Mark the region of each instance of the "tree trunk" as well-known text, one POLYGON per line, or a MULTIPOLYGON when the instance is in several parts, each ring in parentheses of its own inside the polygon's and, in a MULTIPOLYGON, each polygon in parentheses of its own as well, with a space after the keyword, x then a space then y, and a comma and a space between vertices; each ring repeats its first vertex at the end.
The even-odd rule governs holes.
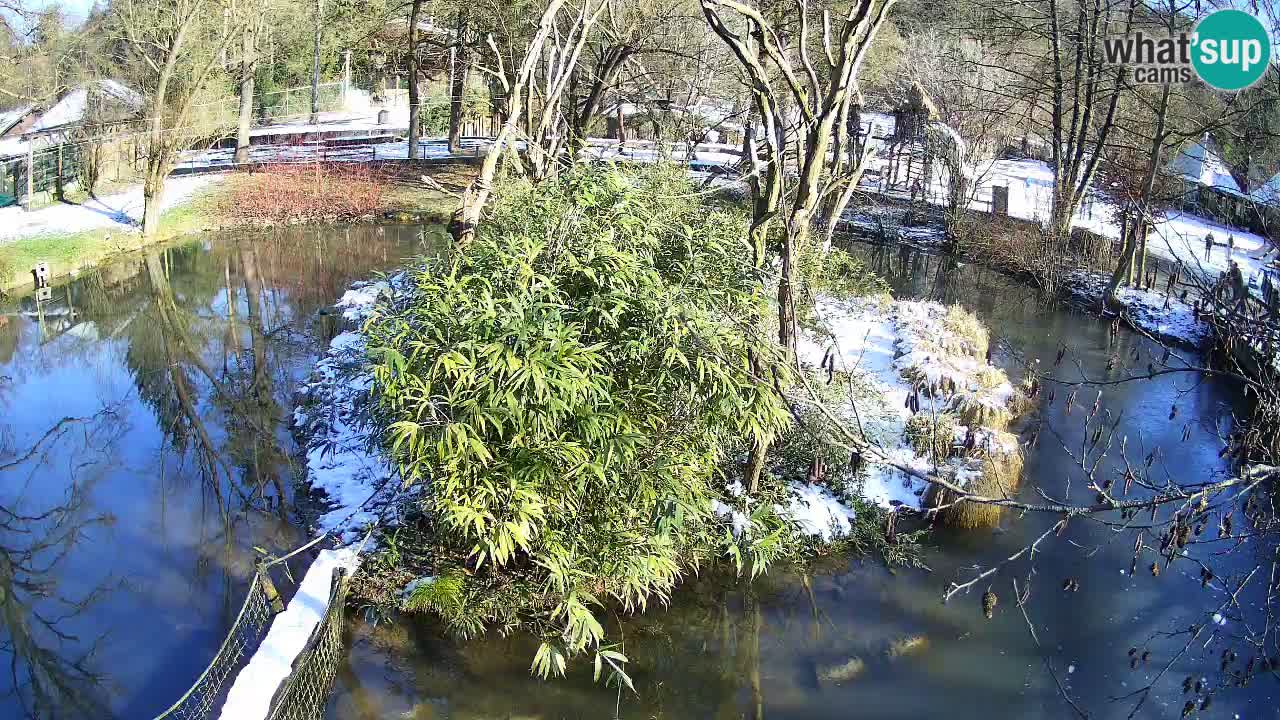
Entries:
MULTIPOLYGON (((789 227, 783 238, 781 270, 778 286, 779 328, 779 343, 788 356, 794 359, 798 329, 793 286, 794 280, 794 267, 796 259, 796 241, 801 238, 794 237, 789 227)), ((803 233, 807 237, 807 224, 803 233)))
POLYGON ((1133 229, 1131 238, 1124 242, 1121 259, 1114 272, 1103 296, 1103 304, 1107 307, 1116 307, 1118 303, 1117 290, 1126 275, 1132 277, 1135 254, 1141 240, 1145 270, 1145 238, 1148 222, 1147 213, 1149 203, 1160 166, 1168 111, 1170 100, 1170 84, 1163 87, 1161 99, 1157 109, 1157 122, 1149 153, 1149 161, 1137 207, 1136 217, 1131 220, 1130 224, 1133 229))
MULTIPOLYGON (((457 16, 454 59, 450 80, 450 113, 448 143, 448 149, 451 154, 459 151, 462 134, 465 106, 465 94, 470 68, 470 58, 463 40, 467 23, 466 15, 461 10, 457 16)), ((507 101, 510 107, 511 99, 507 101)))
POLYGON ((323 0, 316 0, 314 23, 314 41, 313 64, 311 83, 311 103, 310 124, 314 125, 319 123, 320 104, 319 93, 321 54, 322 28, 323 0))
POLYGON ((458 245, 464 246, 473 239, 484 206, 487 202, 500 158, 504 153, 508 142, 515 136, 519 119, 523 113, 521 102, 527 86, 564 0, 550 0, 540 20, 538 29, 528 47, 524 58, 509 91, 508 107, 509 111, 508 118, 487 152, 479 173, 463 193, 461 205, 455 212, 449 225, 450 234, 458 245))
POLYGON ((240 104, 238 122, 236 147, 234 160, 237 164, 248 163, 250 156, 250 128, 252 117, 256 62, 256 48, 255 25, 251 22, 245 30, 243 41, 242 75, 240 85, 240 104))
POLYGON ((751 453, 747 469, 747 493, 754 497, 758 491, 761 478, 763 474, 769 446, 768 440, 760 436, 752 436, 751 441, 751 453))
POLYGON ((409 97, 408 158, 412 160, 418 159, 420 152, 419 146, 420 122, 419 68, 417 47, 418 41, 418 26, 422 0, 413 0, 409 19, 408 40, 409 62, 409 97))
POLYGON ((161 214, 165 177, 167 173, 167 162, 153 158, 149 158, 146 176, 144 180, 144 208, 142 230, 143 239, 150 241, 155 239, 161 214))
POLYGON ((615 46, 608 49, 605 55, 597 64, 595 75, 586 97, 581 106, 577 107, 576 92, 570 91, 571 112, 572 122, 570 129, 573 135, 573 142, 569 149, 574 152, 585 147, 591 123, 601 111, 606 93, 627 60, 635 52, 632 48, 625 46, 615 46))
POLYGON ((1138 226, 1139 232, 1136 239, 1138 259, 1137 263, 1139 284, 1145 283, 1147 267, 1147 224, 1145 218, 1139 221, 1138 226))

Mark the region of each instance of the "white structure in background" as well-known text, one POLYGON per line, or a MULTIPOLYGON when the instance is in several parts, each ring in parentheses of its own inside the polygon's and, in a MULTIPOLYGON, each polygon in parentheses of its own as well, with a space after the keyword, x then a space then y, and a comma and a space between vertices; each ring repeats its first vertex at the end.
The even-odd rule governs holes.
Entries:
POLYGON ((1250 193, 1250 197, 1257 203, 1276 207, 1280 207, 1280 173, 1277 173, 1266 182, 1258 186, 1250 193))
POLYGON ((1169 164, 1169 170, 1183 178, 1191 186, 1198 186, 1241 197, 1246 197, 1219 155, 1211 149, 1212 142, 1207 133, 1200 142, 1193 143, 1178 152, 1169 164))

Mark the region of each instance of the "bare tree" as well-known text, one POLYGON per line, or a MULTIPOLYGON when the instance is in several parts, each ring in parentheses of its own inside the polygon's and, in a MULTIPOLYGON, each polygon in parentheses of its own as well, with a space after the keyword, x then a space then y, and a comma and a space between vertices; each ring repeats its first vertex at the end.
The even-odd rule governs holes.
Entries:
POLYGON ((418 159, 420 152, 419 144, 420 130, 420 100, 419 77, 420 73, 419 60, 418 35, 422 4, 422 0, 412 0, 407 33, 408 37, 409 102, 408 137, 408 159, 418 159))
MULTIPOLYGON (((857 97, 857 78, 862 62, 895 0, 857 0, 834 28, 829 9, 817 15, 823 25, 820 49, 826 62, 820 74, 811 57, 809 25, 815 13, 805 0, 796 1, 795 14, 799 27, 793 50, 784 44, 780 33, 759 8, 732 0, 702 0, 703 13, 713 31, 729 46, 751 83, 756 115, 764 122, 763 150, 772 171, 766 171, 753 205, 752 242, 760 258, 771 218, 779 211, 787 145, 797 144, 798 179, 793 190, 787 194, 789 204, 781 254, 781 272, 778 285, 779 341, 783 347, 794 353, 797 330, 794 269, 798 252, 806 247, 822 197, 841 193, 858 181, 866 159, 850 158, 845 150, 850 109, 857 97), (787 104, 799 117, 792 137, 784 130, 792 125, 787 104), (775 88, 774 73, 781 76, 782 91, 775 88)), ((830 226, 843 206, 839 202, 830 204, 821 223, 830 226)))
POLYGON ((448 148, 450 153, 457 153, 460 148, 462 129, 466 105, 466 90, 470 74, 472 56, 469 41, 469 25, 468 14, 464 8, 458 8, 451 53, 449 84, 449 115, 448 148))
POLYGON ((528 44, 518 70, 509 79, 502 66, 502 57, 491 34, 487 40, 498 66, 489 73, 501 82, 508 101, 508 114, 497 136, 487 152, 478 175, 464 191, 460 207, 456 210, 450 223, 450 233, 458 244, 465 245, 473 239, 483 209, 489 198, 499 162, 519 132, 519 124, 523 111, 523 104, 530 81, 541 57, 548 37, 553 30, 565 0, 550 0, 541 16, 536 30, 528 44))
POLYGON ((323 0, 315 0, 314 15, 314 29, 313 58, 311 82, 311 106, 309 122, 314 125, 319 123, 320 104, 319 93, 319 88, 321 69, 321 48, 324 11, 323 0))
POLYGON ((242 38, 242 55, 240 69, 241 75, 239 87, 239 108, 235 155, 235 163, 248 163, 251 141, 250 135, 255 89, 255 74, 257 67, 257 50, 256 46, 259 21, 251 20, 246 23, 242 38))
POLYGON ((224 119, 219 112, 206 112, 210 106, 218 107, 214 78, 220 70, 221 53, 238 37, 248 20, 248 11, 236 13, 221 0, 139 0, 110 7, 112 24, 120 41, 120 63, 146 99, 146 167, 144 179, 144 213, 142 230, 144 237, 154 237, 159 222, 166 180, 176 161, 178 153, 198 139, 216 136, 222 132, 224 119), (232 19, 230 23, 220 22, 224 16, 232 19))

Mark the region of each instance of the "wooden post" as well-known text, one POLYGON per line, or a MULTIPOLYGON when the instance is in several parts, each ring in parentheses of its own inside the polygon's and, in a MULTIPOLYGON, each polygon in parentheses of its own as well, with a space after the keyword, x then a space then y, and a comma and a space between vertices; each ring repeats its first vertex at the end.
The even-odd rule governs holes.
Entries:
POLYGON ((283 612, 285 608, 284 604, 277 590, 269 576, 269 573, 264 563, 259 562, 257 565, 257 574, 267 599, 271 606, 273 612, 277 614, 283 612))
POLYGON ((34 191, 34 180, 33 176, 34 162, 34 146, 28 145, 26 176, 26 197, 27 201, 25 205, 26 209, 30 210, 33 199, 34 191))

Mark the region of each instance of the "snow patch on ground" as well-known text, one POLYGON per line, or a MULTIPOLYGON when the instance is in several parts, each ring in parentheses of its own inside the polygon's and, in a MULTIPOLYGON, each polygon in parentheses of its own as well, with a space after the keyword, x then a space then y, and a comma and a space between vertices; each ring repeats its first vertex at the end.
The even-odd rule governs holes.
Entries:
POLYGON ((337 305, 350 329, 334 337, 325 356, 318 362, 311 378, 300 391, 300 401, 294 413, 294 423, 306 440, 306 453, 309 484, 325 495, 331 508, 317 519, 317 529, 336 535, 343 543, 354 541, 367 526, 375 523, 390 498, 399 488, 394 469, 385 456, 369 424, 367 412, 373 380, 367 365, 365 336, 357 329, 380 299, 390 297, 391 282, 357 282, 344 295, 337 305))
MULTIPOLYGON (((860 426, 871 444, 877 447, 883 458, 867 457, 859 476, 829 477, 824 486, 805 482, 789 482, 787 504, 775 507, 779 514, 790 519, 802 533, 828 541, 850 532, 855 510, 840 499, 858 495, 885 508, 922 509, 927 482, 900 468, 919 473, 943 475, 962 487, 983 473, 983 452, 1018 452, 1017 437, 989 427, 956 427, 955 444, 972 443, 971 455, 949 459, 940 467, 916 452, 906 438, 907 424, 916 413, 955 412, 962 406, 978 405, 1005 411, 1019 393, 1002 374, 983 359, 987 350, 985 338, 967 337, 948 323, 949 309, 937 303, 870 298, 843 300, 819 298, 814 312, 824 332, 803 331, 796 345, 801 365, 817 370, 828 357, 836 370, 856 388, 855 400, 831 409, 851 428, 860 426)), ((713 500, 713 513, 731 522, 735 536, 751 533, 751 519, 727 503, 713 500)), ((750 507, 750 501, 736 486, 728 495, 750 507)))
MULTIPOLYGON (((16 206, 0 209, 0 245, 27 237, 58 233, 72 233, 102 228, 119 230, 123 232, 134 232, 140 229, 144 207, 143 188, 139 185, 120 193, 86 200, 83 204, 58 203, 38 210, 28 211, 16 206)), ((223 180, 223 175, 198 176, 171 178, 167 181, 161 204, 162 210, 168 210, 187 202, 199 193, 223 180)))
POLYGON ((748 516, 744 513, 719 500, 712 500, 711 509, 714 514, 730 522, 734 537, 741 537, 752 527, 752 522, 748 516))
MULTIPOLYGON (((1206 324, 1197 320, 1194 307, 1176 298, 1154 290, 1150 291, 1132 287, 1120 287, 1116 298, 1124 305, 1124 316, 1132 325, 1163 341, 1190 347, 1203 347, 1211 337, 1212 331, 1206 324)), ((1098 308, 1110 278, 1102 274, 1078 271, 1066 275, 1065 285, 1074 299, 1094 309, 1098 308)))
POLYGON ((789 506, 780 509, 782 513, 796 523, 803 534, 818 537, 827 542, 849 534, 854 516, 854 511, 843 504, 828 489, 812 484, 793 482, 789 484, 789 506))
POLYGON ((359 551, 354 546, 335 550, 323 549, 312 563, 285 611, 274 618, 269 631, 250 661, 236 677, 219 716, 223 720, 253 720, 266 717, 273 696, 280 685, 292 671, 292 664, 327 611, 331 594, 334 570, 340 567, 353 574, 359 565, 359 551))

